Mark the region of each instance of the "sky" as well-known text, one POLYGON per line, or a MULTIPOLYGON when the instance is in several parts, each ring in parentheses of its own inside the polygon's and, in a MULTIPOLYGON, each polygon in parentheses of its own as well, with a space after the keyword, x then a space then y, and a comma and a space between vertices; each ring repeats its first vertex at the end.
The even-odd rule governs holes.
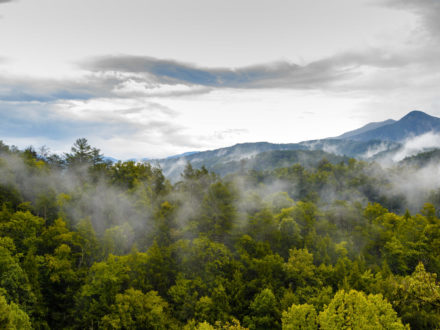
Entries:
POLYGON ((160 158, 191 151, 214 149, 245 142, 266 141, 276 143, 290 143, 336 136, 371 122, 400 118, 415 108, 440 117, 440 1, 436 0, 143 0, 0 0, 0 141, 23 148, 32 145, 37 149, 44 145, 56 153, 67 152, 77 138, 84 137, 107 156, 120 159, 137 158, 160 158))

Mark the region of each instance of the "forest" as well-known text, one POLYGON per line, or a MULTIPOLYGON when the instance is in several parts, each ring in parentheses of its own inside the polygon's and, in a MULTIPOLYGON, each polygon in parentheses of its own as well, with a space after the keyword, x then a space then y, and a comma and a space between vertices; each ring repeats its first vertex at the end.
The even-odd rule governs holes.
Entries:
POLYGON ((440 329, 440 221, 439 217, 440 189, 425 183, 438 180, 432 172, 415 161, 387 168, 376 163, 347 158, 339 162, 332 162, 324 158, 311 167, 295 163, 288 167, 265 170, 243 170, 221 177, 203 167, 194 169, 188 162, 178 182, 170 183, 158 166, 145 162, 125 161, 109 162, 85 138, 75 140, 70 152, 59 155, 42 148, 37 152, 32 146, 23 150, 0 143, 0 329, 346 329, 440 329))

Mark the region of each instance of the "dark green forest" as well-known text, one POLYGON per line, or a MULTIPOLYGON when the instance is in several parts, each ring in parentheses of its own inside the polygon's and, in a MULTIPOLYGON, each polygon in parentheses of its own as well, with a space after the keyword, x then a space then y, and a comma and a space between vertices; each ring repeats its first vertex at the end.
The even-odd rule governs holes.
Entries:
POLYGON ((32 147, 23 150, 0 143, 0 329, 348 329, 440 329, 440 285, 436 276, 440 273, 440 221, 439 217, 440 191, 423 183, 435 181, 439 173, 421 165, 422 159, 414 167, 412 162, 385 168, 375 163, 346 158, 336 163, 323 158, 314 165, 305 167, 298 163, 286 167, 267 170, 242 170, 221 177, 204 169, 187 165, 178 182, 171 184, 159 168, 148 163, 131 161, 111 163, 85 139, 77 139, 69 152, 61 155, 52 154, 43 148, 38 152, 32 147))

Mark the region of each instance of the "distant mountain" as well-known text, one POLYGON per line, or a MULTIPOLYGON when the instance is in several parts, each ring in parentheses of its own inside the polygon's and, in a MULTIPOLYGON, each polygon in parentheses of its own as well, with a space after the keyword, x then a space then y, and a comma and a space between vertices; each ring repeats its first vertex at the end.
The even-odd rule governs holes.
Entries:
POLYGON ((358 141, 379 140, 401 142, 410 137, 417 136, 430 132, 440 132, 440 118, 431 116, 421 111, 412 111, 398 121, 386 124, 387 121, 379 123, 372 123, 361 128, 362 132, 354 135, 355 131, 348 132, 338 137, 342 139, 347 139, 346 135, 349 139, 358 141), (378 127, 373 127, 378 124, 384 124, 378 127))
POLYGON ((337 137, 334 138, 336 139, 351 139, 351 138, 363 133, 376 129, 380 127, 395 123, 396 121, 392 119, 390 119, 380 122, 373 122, 366 125, 358 129, 353 130, 345 133, 337 137))
POLYGON ((370 123, 358 129, 347 132, 335 138, 305 141, 299 143, 279 144, 264 142, 237 144, 233 146, 219 149, 200 152, 191 152, 162 159, 150 161, 160 166, 167 177, 174 182, 178 180, 187 163, 191 163, 193 167, 198 168, 204 166, 209 170, 215 172, 221 176, 241 170, 268 170, 280 167, 286 167, 298 163, 304 166, 315 165, 323 158, 327 158, 330 162, 338 162, 343 161, 350 157, 361 159, 382 161, 386 160, 393 161, 393 157, 404 148, 403 143, 407 138, 421 135, 430 132, 440 132, 440 118, 434 117, 420 111, 412 111, 398 121, 390 119, 385 121, 370 123))
POLYGON ((369 159, 375 156, 376 154, 391 150, 395 150, 401 146, 399 142, 375 140, 363 141, 357 141, 342 139, 324 139, 320 140, 312 140, 299 143, 308 150, 321 150, 338 155, 342 155, 355 158, 364 159, 369 159))
POLYGON ((179 157, 169 157, 165 159, 160 159, 153 162, 161 167, 164 173, 170 180, 175 181, 179 180, 181 174, 187 163, 191 163, 193 167, 198 168, 204 166, 209 170, 217 173, 222 176, 243 169, 253 169, 258 170, 273 169, 279 167, 286 167, 298 163, 304 166, 314 165, 324 157, 333 162, 338 162, 342 161, 348 157, 353 157, 365 159, 369 158, 382 151, 396 148, 401 145, 395 142, 383 141, 355 141, 336 139, 306 141, 298 143, 286 144, 275 144, 264 142, 238 144, 233 146, 219 149, 201 152, 179 157))
POLYGON ((343 161, 348 161, 348 157, 337 155, 320 150, 272 150, 248 155, 249 157, 242 158, 222 157, 209 158, 205 155, 202 157, 207 160, 192 158, 182 158, 174 162, 170 161, 170 159, 158 161, 165 175, 172 181, 178 181, 183 170, 188 162, 192 164, 193 167, 198 168, 204 166, 209 170, 221 176, 240 171, 255 170, 271 170, 282 167, 289 167, 295 164, 300 164, 305 167, 314 167, 324 158, 333 163, 339 163, 343 161))
POLYGON ((166 158, 167 159, 171 159, 183 157, 192 155, 200 152, 196 151, 192 151, 194 152, 188 152, 176 155, 173 155, 166 158))
POLYGON ((106 156, 102 158, 104 159, 103 160, 107 162, 115 163, 118 162, 118 159, 112 157, 108 157, 106 156))
POLYGON ((136 162, 149 162, 152 160, 149 158, 130 158, 128 159, 122 160, 127 162, 129 161, 136 162))
POLYGON ((262 152, 274 150, 294 150, 307 149, 307 148, 298 144, 275 144, 264 142, 258 142, 256 143, 247 143, 239 144, 229 147, 206 151, 178 157, 170 157, 163 159, 156 160, 156 163, 162 168, 165 175, 172 180, 178 180, 183 170, 188 162, 192 164, 196 169, 204 166, 211 171, 217 166, 217 170, 221 164, 237 161, 250 158, 262 152))
POLYGON ((284 167, 289 167, 295 164, 300 164, 307 168, 312 167, 316 167, 321 160, 325 158, 330 162, 334 164, 348 161, 349 157, 341 156, 330 153, 320 150, 273 150, 262 152, 249 158, 238 160, 234 160, 226 162, 219 162, 210 167, 210 170, 221 176, 240 171, 256 170, 259 171, 271 170, 284 167))

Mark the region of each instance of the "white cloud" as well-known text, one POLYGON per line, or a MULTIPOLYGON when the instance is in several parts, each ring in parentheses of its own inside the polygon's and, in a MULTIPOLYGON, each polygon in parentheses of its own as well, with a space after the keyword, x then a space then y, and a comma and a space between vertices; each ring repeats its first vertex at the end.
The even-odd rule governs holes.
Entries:
POLYGON ((415 155, 423 151, 435 148, 440 148, 440 134, 431 132, 415 137, 407 139, 403 144, 402 148, 393 156, 393 161, 397 162, 407 157, 415 155))

